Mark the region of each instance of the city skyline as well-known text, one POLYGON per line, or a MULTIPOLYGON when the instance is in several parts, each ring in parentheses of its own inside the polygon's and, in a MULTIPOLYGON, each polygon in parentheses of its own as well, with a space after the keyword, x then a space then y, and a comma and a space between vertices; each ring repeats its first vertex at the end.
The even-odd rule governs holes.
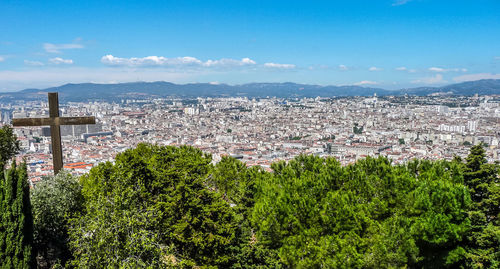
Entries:
MULTIPOLYGON (((452 160, 456 156, 466 157, 471 145, 484 143, 489 162, 498 159, 500 139, 500 104, 498 95, 485 95, 476 97, 458 96, 389 96, 285 99, 276 97, 255 99, 244 97, 181 99, 177 98, 129 99, 118 102, 69 102, 61 107, 61 116, 95 116, 97 125, 61 126, 64 167, 75 174, 85 173, 100 163, 114 160, 117 154, 140 143, 149 143, 161 145, 189 145, 210 153, 216 162, 223 156, 234 156, 250 166, 256 165, 269 168, 271 163, 281 160, 290 160, 301 154, 310 154, 326 157, 333 156, 345 166, 367 156, 384 156, 396 163, 406 163, 414 158, 435 160, 440 159, 452 160)), ((25 158, 30 165, 29 170, 31 180, 35 182, 52 172, 51 132, 49 127, 32 126, 14 129, 20 141, 21 154, 16 158, 20 161, 25 158)), ((20 118, 48 117, 48 100, 22 101, 0 104, 0 123, 4 124, 20 118)))
POLYGON ((122 1, 71 3, 56 1, 45 3, 34 1, 3 1, 0 6, 0 92, 84 82, 109 83, 137 81, 169 81, 177 83, 212 82, 235 84, 254 82, 292 82, 325 85, 357 85, 392 89, 423 86, 437 86, 471 80, 500 77, 500 21, 497 15, 500 5, 497 1, 478 1, 472 4, 468 1, 387 0, 383 1, 244 1, 206 1, 150 1, 146 2, 122 1))

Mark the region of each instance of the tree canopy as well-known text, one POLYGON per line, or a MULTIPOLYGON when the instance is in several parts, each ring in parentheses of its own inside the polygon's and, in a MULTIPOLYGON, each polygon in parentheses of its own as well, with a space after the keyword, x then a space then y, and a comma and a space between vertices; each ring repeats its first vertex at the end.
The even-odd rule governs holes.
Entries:
POLYGON ((13 133, 13 129, 8 125, 3 125, 0 129, 0 163, 2 167, 3 168, 9 159, 10 159, 14 156, 19 152, 19 141, 17 140, 17 136, 13 133))
MULTIPOLYGON (((64 173, 41 182, 32 193, 35 224, 35 240, 39 255, 49 259, 51 265, 58 264, 79 268, 452 268, 496 268, 500 266, 499 163, 487 163, 482 145, 472 146, 470 155, 464 160, 457 158, 451 161, 413 160, 405 164, 394 164, 388 159, 367 157, 344 167, 335 159, 302 154, 290 161, 274 162, 268 171, 261 167, 248 167, 240 161, 226 156, 215 164, 210 155, 189 146, 176 147, 140 144, 135 148, 119 154, 114 161, 100 164, 78 180, 64 173), (43 248, 51 251, 39 252, 43 248)), ((8 219, 4 217, 3 228, 8 219)))
POLYGON ((89 174, 81 178, 82 190, 85 199, 84 212, 71 221, 70 237, 75 257, 74 266, 86 268, 119 267, 147 267, 154 268, 170 266, 227 266, 230 260, 230 247, 235 239, 235 227, 234 216, 229 205, 218 192, 211 191, 206 183, 211 167, 211 157, 192 147, 164 147, 141 144, 135 149, 126 151, 118 156, 114 164, 108 162, 93 168, 89 174))
POLYGON ((73 257, 69 248, 69 236, 68 232, 69 226, 69 220, 83 209, 83 197, 78 179, 65 171, 61 171, 55 176, 44 177, 31 192, 31 199, 34 223, 34 244, 37 254, 38 268, 51 268, 58 264, 63 266, 73 257))
POLYGON ((344 168, 333 158, 324 159, 313 156, 301 156, 291 161, 275 163, 272 167, 274 171, 263 185, 253 211, 252 219, 256 227, 261 244, 279 251, 280 261, 288 267, 331 267, 335 268, 400 267, 407 265, 431 267, 450 266, 459 261, 464 249, 455 246, 463 239, 468 228, 467 211, 470 201, 468 189, 460 183, 461 178, 456 176, 458 167, 442 162, 431 163, 414 161, 406 166, 394 166, 385 158, 367 158, 344 168))

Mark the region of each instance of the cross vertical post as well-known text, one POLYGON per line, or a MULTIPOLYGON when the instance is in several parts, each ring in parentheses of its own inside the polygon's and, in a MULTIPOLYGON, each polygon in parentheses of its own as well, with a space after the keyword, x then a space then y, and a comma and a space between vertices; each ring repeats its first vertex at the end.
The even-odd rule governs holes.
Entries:
MULTIPOLYGON (((59 171, 63 168, 62 149, 61 141, 60 126, 54 123, 50 125, 53 160, 54 174, 58 174, 59 171)), ((48 93, 49 109, 49 118, 59 118, 59 111, 58 92, 52 92, 48 93)))

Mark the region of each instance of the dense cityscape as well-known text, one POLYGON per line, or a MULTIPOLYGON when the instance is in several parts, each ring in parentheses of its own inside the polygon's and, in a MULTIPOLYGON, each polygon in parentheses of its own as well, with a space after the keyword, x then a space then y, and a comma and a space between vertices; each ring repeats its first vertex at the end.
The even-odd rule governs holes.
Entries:
MULTIPOLYGON (((280 99, 276 98, 259 99, 237 98, 202 98, 185 100, 175 99, 133 99, 123 100, 119 103, 96 102, 88 103, 65 103, 60 106, 61 116, 96 116, 96 125, 62 126, 64 168, 77 175, 85 173, 100 162, 113 161, 117 154, 142 142, 164 145, 191 145, 211 154, 215 163, 223 156, 231 156, 241 160, 249 166, 258 165, 268 169, 271 163, 280 160, 289 160, 301 154, 314 154, 322 157, 333 156, 345 166, 367 156, 387 156, 394 163, 405 163, 412 159, 451 159, 455 156, 466 157, 471 145, 485 143, 488 162, 498 160, 500 133, 500 96, 453 97, 449 96, 379 96, 369 97, 280 99)), ((21 142, 21 153, 17 160, 27 159, 29 176, 33 184, 52 172, 50 131, 48 127, 19 127, 14 130, 21 142)), ((12 118, 37 117, 48 117, 48 104, 44 102, 19 102, 12 104, 3 104, 1 118, 3 124, 9 124, 12 118)))

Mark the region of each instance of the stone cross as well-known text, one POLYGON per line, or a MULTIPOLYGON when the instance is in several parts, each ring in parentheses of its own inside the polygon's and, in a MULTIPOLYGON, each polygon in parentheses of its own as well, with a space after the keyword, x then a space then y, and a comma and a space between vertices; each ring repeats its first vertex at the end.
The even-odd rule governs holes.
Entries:
POLYGON ((60 125, 72 125, 95 124, 95 117, 59 117, 59 110, 58 95, 58 92, 48 93, 49 109, 49 118, 18 118, 12 120, 12 126, 39 126, 50 125, 53 161, 54 175, 56 175, 63 167, 62 150, 60 129, 60 125))

